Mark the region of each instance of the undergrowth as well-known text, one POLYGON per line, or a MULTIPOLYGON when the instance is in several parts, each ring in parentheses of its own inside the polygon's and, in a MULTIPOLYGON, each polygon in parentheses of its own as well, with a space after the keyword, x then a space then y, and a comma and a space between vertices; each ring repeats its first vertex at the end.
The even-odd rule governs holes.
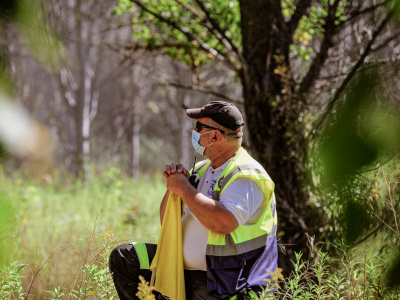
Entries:
MULTIPOLYGON (((85 183, 66 179, 48 184, 39 184, 18 178, 9 178, 0 172, 0 189, 2 196, 12 207, 10 219, 0 231, 0 244, 12 246, 5 251, 12 260, 4 264, 0 263, 0 300, 23 299, 88 299, 88 294, 96 294, 99 299, 118 299, 108 268, 108 256, 112 249, 119 244, 134 241, 156 242, 160 227, 158 216, 158 204, 164 192, 165 186, 161 178, 154 180, 139 179, 135 180, 123 178, 116 169, 110 169, 105 175, 95 177, 85 183)), ((400 235, 397 223, 397 206, 399 199, 388 186, 385 200, 396 221, 391 233, 381 233, 351 248, 336 242, 335 256, 331 257, 319 248, 313 249, 314 257, 306 260, 301 253, 296 253, 296 259, 292 261, 294 268, 289 277, 283 279, 280 268, 270 275, 271 279, 266 281, 267 287, 257 300, 272 299, 400 299, 400 290, 387 287, 385 275, 392 249, 384 252, 383 241, 392 240, 396 244, 400 235), (273 285, 279 287, 275 293, 267 293, 273 285)), ((152 299, 151 289, 143 279, 140 284, 140 299, 152 299)), ((385 182, 398 182, 392 179, 385 182)))
MULTIPOLYGON (((279 299, 331 299, 335 300, 344 299, 400 299, 400 289, 390 289, 385 286, 382 273, 383 259, 378 257, 370 261, 359 261, 353 256, 354 250, 342 250, 343 258, 332 258, 327 253, 320 251, 312 261, 302 260, 302 253, 296 253, 296 260, 292 261, 294 269, 289 278, 283 278, 280 269, 275 270, 267 281, 267 286, 264 291, 256 300, 279 299), (279 286, 278 291, 271 293, 266 292, 274 286, 279 286)), ((84 299, 93 291, 99 299, 118 299, 108 268, 108 254, 112 247, 110 243, 99 256, 95 263, 84 265, 80 271, 80 275, 74 281, 73 287, 68 286, 64 287, 60 286, 55 287, 51 290, 45 291, 45 299, 84 299)), ((19 274, 28 265, 12 262, 0 269, 0 283, 2 288, 0 292, 0 299, 28 299, 29 292, 21 286, 23 276, 19 274)), ((137 296, 141 299, 155 299, 152 294, 152 289, 142 277, 137 296)))
MULTIPOLYGON (((312 300, 327 299, 337 300, 354 299, 400 299, 400 289, 393 289, 389 288, 384 285, 384 279, 381 271, 383 259, 378 257, 374 260, 370 261, 359 261, 353 256, 354 250, 346 249, 341 244, 340 248, 344 256, 340 259, 331 258, 327 253, 320 251, 313 260, 308 261, 302 260, 302 253, 296 253, 296 260, 292 261, 294 269, 289 278, 285 278, 281 275, 282 270, 278 268, 275 272, 271 273, 270 279, 266 279, 267 285, 263 292, 253 300, 286 299, 312 300), (278 286, 278 291, 272 293, 267 291, 278 286)), ((138 297, 143 300, 155 299, 152 294, 152 289, 144 279, 140 278, 138 297)))
MULTIPOLYGON (((93 175, 85 182, 61 176, 57 177, 46 183, 28 180, 15 174, 5 175, 0 168, 0 200, 11 208, 5 217, 0 218, 0 267, 7 268, 19 276, 18 280, 10 275, 5 275, 8 271, 1 269, 3 283, 0 287, 1 293, 0 299, 20 299, 15 290, 22 288, 21 293, 29 294, 28 299, 84 299, 84 295, 91 291, 96 292, 100 299, 116 299, 116 293, 106 266, 109 253, 118 244, 135 241, 157 242, 160 229, 158 205, 164 193, 165 185, 161 176, 152 179, 144 178, 135 179, 124 177, 119 170, 113 168, 102 174, 93 175), (26 264, 24 268, 17 270, 10 261, 26 264), (14 291, 12 296, 6 296, 4 291, 14 291), (20 284, 17 288, 16 281, 20 284)), ((3 212, 1 204, 0 211, 3 212)))

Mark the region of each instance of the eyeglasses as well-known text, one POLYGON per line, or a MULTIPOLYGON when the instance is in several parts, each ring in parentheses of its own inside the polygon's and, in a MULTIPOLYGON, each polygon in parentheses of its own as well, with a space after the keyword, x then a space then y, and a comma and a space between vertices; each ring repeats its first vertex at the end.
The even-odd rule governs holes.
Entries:
POLYGON ((196 128, 197 132, 199 132, 204 128, 208 128, 216 130, 219 130, 223 135, 225 132, 225 131, 220 129, 209 126, 201 123, 197 121, 196 124, 196 128))

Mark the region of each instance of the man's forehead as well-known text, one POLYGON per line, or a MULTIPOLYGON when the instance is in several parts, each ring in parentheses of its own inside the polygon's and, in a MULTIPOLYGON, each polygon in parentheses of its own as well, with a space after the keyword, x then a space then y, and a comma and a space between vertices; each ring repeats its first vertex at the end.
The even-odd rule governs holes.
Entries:
POLYGON ((209 125, 208 124, 210 123, 211 119, 212 118, 207 117, 201 118, 197 119, 197 121, 199 121, 201 123, 209 125))

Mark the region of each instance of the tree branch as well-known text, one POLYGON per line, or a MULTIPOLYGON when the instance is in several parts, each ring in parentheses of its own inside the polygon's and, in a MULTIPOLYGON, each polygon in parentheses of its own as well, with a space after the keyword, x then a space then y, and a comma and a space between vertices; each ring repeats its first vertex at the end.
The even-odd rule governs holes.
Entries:
POLYGON ((400 35, 400 31, 398 31, 398 32, 394 34, 388 38, 379 45, 376 45, 378 46, 372 48, 373 51, 377 51, 384 47, 393 40, 399 37, 400 35))
POLYGON ((90 121, 93 121, 97 114, 98 106, 99 93, 100 92, 96 91, 92 93, 91 98, 91 104, 89 117, 90 121))
POLYGON ((140 0, 130 0, 138 6, 144 11, 152 15, 160 21, 174 28, 179 31, 186 36, 189 40, 196 41, 203 50, 210 53, 225 64, 229 68, 237 73, 240 71, 230 60, 217 50, 209 46, 202 40, 196 37, 189 32, 181 28, 177 23, 170 19, 165 18, 162 16, 152 11, 142 4, 140 0))
POLYGON ((381 223, 380 225, 367 235, 365 237, 358 241, 352 244, 352 246, 356 246, 360 244, 366 240, 377 232, 383 227, 384 223, 381 223))
POLYGON ((320 128, 329 114, 330 114, 339 98, 354 76, 359 68, 361 67, 365 59, 370 52, 373 44, 394 13, 394 10, 391 10, 386 17, 382 22, 375 32, 372 38, 357 62, 353 67, 346 77, 343 81, 341 85, 336 92, 333 98, 329 103, 325 113, 323 114, 321 118, 316 125, 314 132, 317 132, 318 128, 320 128))
POLYGON ((222 40, 221 40, 229 50, 233 51, 237 56, 239 61, 244 65, 245 61, 243 57, 237 47, 233 42, 233 41, 226 36, 225 32, 211 15, 209 11, 207 10, 202 1, 198 0, 194 0, 200 8, 201 9, 212 26, 212 28, 209 28, 214 34, 216 37, 221 36, 222 40))
MULTIPOLYGON (((68 110, 74 114, 76 113, 76 106, 67 95, 68 95, 69 90, 67 86, 68 84, 68 72, 69 71, 64 68, 62 68, 58 74, 54 72, 54 77, 56 81, 58 84, 60 91, 60 97, 65 104, 68 110), (65 82, 63 82, 64 80, 62 79, 63 75, 65 78, 65 82), (64 71, 64 75, 62 74, 64 71)), ((71 87, 72 92, 74 89, 74 87, 71 87)))
POLYGON ((230 102, 237 103, 242 103, 238 100, 236 100, 229 97, 223 94, 206 89, 202 87, 196 86, 189 86, 175 83, 163 82, 158 83, 163 86, 171 86, 176 88, 180 88, 194 91, 202 93, 207 94, 226 100, 230 102))
POLYGON ((336 31, 336 27, 335 22, 336 18, 335 14, 340 0, 335 0, 334 4, 329 6, 328 14, 325 20, 324 33, 324 38, 321 45, 320 50, 313 62, 308 72, 304 78, 297 92, 298 92, 301 100, 304 94, 311 88, 315 80, 318 76, 323 65, 328 56, 328 51, 332 44, 332 38, 336 31))
POLYGON ((342 23, 337 26, 340 27, 353 21, 354 20, 356 20, 356 17, 361 16, 368 13, 373 12, 378 8, 386 5, 392 2, 392 0, 386 0, 382 2, 375 5, 370 6, 362 10, 354 10, 350 12, 350 16, 342 23))
POLYGON ((288 27, 288 36, 292 37, 303 15, 306 15, 308 9, 310 8, 311 4, 311 0, 299 0, 296 5, 296 9, 287 25, 288 27))

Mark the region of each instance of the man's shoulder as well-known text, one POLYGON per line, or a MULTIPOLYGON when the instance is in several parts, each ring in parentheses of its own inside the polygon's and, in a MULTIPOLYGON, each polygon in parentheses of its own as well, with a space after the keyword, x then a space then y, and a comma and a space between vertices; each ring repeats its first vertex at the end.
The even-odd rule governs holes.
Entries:
POLYGON ((246 155, 246 165, 250 165, 253 169, 260 173, 261 173, 265 174, 268 178, 268 179, 272 181, 268 173, 262 165, 255 159, 246 151, 245 153, 246 155))
POLYGON ((255 159, 246 151, 248 163, 252 165, 253 165, 259 169, 263 170, 264 171, 265 171, 264 167, 255 159))

